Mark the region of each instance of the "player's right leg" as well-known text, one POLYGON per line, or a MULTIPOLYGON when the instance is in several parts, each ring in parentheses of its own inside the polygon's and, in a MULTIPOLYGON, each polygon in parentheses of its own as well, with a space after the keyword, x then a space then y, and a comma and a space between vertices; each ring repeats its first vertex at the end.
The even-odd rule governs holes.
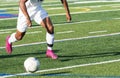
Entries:
POLYGON ((21 32, 17 30, 16 33, 12 33, 11 35, 6 37, 6 52, 9 54, 13 53, 12 52, 12 43, 18 41, 22 39, 25 34, 25 32, 21 32))
POLYGON ((16 33, 11 34, 11 35, 6 37, 6 52, 9 54, 13 53, 12 52, 12 43, 20 40, 24 37, 27 27, 28 27, 26 23, 25 17, 24 17, 20 15, 19 15, 17 23, 17 29, 16 33))
POLYGON ((46 18, 42 20, 41 24, 44 28, 45 26, 46 32, 47 30, 46 35, 47 47, 46 56, 52 58, 53 59, 57 59, 58 57, 54 52, 52 49, 54 42, 54 27, 52 23, 52 22, 49 17, 46 17, 46 18))

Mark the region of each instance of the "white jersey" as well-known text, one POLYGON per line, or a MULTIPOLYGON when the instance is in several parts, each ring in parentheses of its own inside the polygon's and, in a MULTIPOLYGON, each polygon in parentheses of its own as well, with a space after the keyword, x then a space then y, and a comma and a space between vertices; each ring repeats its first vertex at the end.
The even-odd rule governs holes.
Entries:
MULTIPOLYGON (((41 5, 42 1, 38 0, 29 0, 25 3, 28 13, 30 13, 34 11, 42 9, 41 5)), ((21 9, 18 10, 20 10, 19 13, 22 13, 21 9)))
MULTIPOLYGON (((47 13, 41 6, 42 1, 40 0, 29 0, 25 3, 27 10, 27 11, 29 15, 31 20, 33 20, 37 23, 40 24, 43 19, 49 16, 48 15, 47 13)), ((22 12, 20 8, 19 7, 19 12, 17 24, 17 30, 19 30, 21 32, 25 32, 27 28, 28 27, 26 22, 26 18, 22 12)))
MULTIPOLYGON (((44 10, 43 9, 41 6, 42 1, 40 0, 28 0, 25 5, 26 5, 27 11, 30 16, 31 16, 37 12, 39 10, 40 11, 44 10)), ((19 11, 20 14, 22 14, 21 8, 19 11)), ((43 13, 45 12, 41 12, 41 14, 43 13)))
POLYGON ((41 6, 42 1, 38 0, 29 0, 26 2, 26 6, 29 11, 29 9, 32 10, 36 10, 40 8, 41 6))

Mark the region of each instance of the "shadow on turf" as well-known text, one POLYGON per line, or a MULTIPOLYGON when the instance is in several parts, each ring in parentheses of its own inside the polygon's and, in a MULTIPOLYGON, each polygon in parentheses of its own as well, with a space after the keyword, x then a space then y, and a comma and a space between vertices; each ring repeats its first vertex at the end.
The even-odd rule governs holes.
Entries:
POLYGON ((88 54, 84 55, 80 54, 66 55, 59 55, 59 60, 65 62, 63 61, 75 60, 73 59, 78 59, 91 58, 95 58, 102 57, 115 56, 120 55, 120 52, 107 52, 103 53, 99 53, 93 54, 88 54))
MULTIPOLYGON (((45 53, 47 52, 44 50, 38 50, 40 51, 30 52, 22 53, 18 54, 14 54, 8 55, 9 54, 4 55, 0 55, 0 58, 10 58, 15 57, 28 56, 26 57, 32 56, 36 56, 40 55, 40 58, 46 58, 45 53), (44 56, 43 57, 43 55, 44 55, 44 56)), ((54 50, 55 54, 56 53, 60 50, 54 50)))
POLYGON ((65 72, 52 73, 44 74, 33 74, 35 73, 31 74, 22 74, 24 75, 20 74, 15 75, 13 74, 0 74, 0 76, 6 76, 10 77, 8 76, 20 78, 19 77, 21 78, 22 76, 22 78, 26 76, 29 77, 33 78, 31 77, 35 78, 33 77, 43 77, 41 76, 46 77, 68 77, 72 78, 70 77, 74 78, 78 77, 76 78, 82 78, 80 77, 85 78, 120 78, 120 76, 97 76, 85 74, 71 74, 71 72, 69 71, 67 71, 65 72), (14 76, 11 76, 12 75, 14 76))
MULTIPOLYGON (((58 60, 65 62, 63 61, 67 61, 77 59, 91 58, 105 57, 111 56, 115 56, 120 55, 120 52, 104 52, 106 53, 102 53, 88 54, 84 55, 80 54, 66 55, 62 54, 64 55, 58 55, 59 59, 58 57, 58 60)), ((46 58, 45 53, 46 53, 45 50, 41 50, 39 51, 32 52, 24 53, 17 54, 5 55, 0 55, 0 58, 10 58, 15 57, 28 56, 26 57, 31 56, 36 56, 40 55, 40 58, 46 58), (43 57, 43 55, 44 55, 44 56, 43 57)), ((57 53, 61 50, 54 50, 55 53, 57 53)))
MULTIPOLYGON (((35 74, 35 76, 59 76, 66 75, 71 72, 67 71, 66 72, 62 72, 54 73, 42 74, 35 74)), ((28 76, 29 76, 29 75, 28 74, 28 76)))

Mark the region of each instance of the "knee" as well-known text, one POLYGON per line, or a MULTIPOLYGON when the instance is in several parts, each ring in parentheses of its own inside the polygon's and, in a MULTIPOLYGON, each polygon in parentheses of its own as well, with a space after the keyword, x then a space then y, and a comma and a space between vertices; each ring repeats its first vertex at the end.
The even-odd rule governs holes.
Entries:
POLYGON ((18 40, 22 40, 23 37, 21 36, 17 36, 16 39, 18 40))
POLYGON ((54 34, 54 27, 53 26, 49 26, 48 31, 49 34, 54 34))
POLYGON ((16 34, 15 36, 18 41, 23 39, 24 35, 22 34, 16 34))
POLYGON ((15 35, 15 36, 18 41, 23 39, 24 36, 26 32, 20 33, 22 32, 17 32, 15 35))

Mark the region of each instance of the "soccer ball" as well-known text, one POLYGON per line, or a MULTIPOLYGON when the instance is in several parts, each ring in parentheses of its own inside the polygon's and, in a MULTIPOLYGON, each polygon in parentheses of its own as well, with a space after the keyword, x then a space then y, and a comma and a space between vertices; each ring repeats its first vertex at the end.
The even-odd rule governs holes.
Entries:
POLYGON ((32 73, 36 72, 38 69, 39 71, 40 63, 38 59, 34 57, 28 57, 24 62, 24 67, 27 72, 32 73))

